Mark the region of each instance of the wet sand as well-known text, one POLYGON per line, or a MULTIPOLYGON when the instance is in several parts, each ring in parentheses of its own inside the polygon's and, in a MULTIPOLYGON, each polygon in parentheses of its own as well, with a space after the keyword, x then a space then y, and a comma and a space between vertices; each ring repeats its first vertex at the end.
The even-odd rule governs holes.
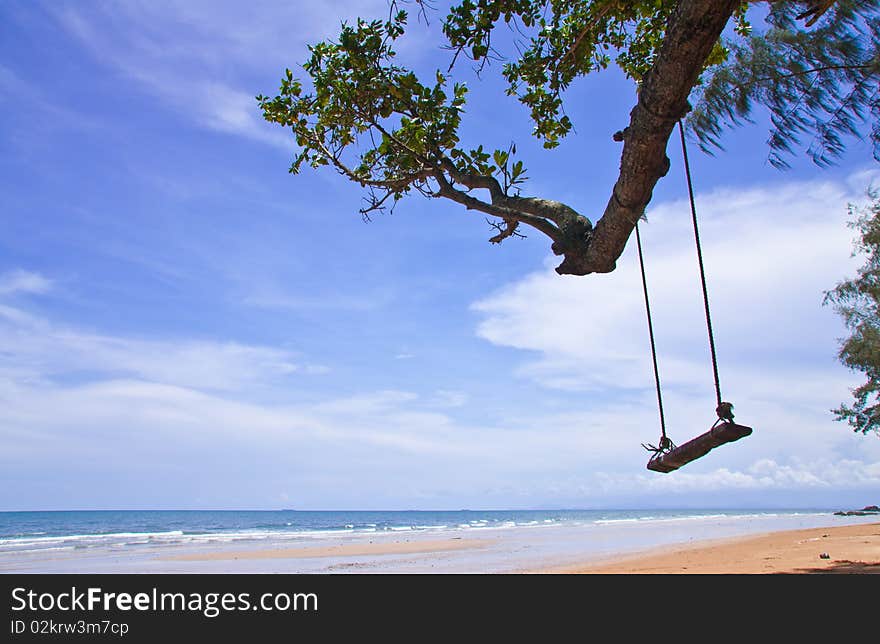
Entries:
POLYGON ((446 539, 440 540, 397 541, 380 543, 342 544, 318 547, 284 548, 224 551, 188 554, 162 558, 166 561, 220 561, 256 559, 336 558, 343 557, 368 557, 386 555, 422 554, 487 547, 492 541, 483 539, 446 539))
POLYGON ((598 573, 625 574, 723 573, 743 574, 832 572, 845 573, 880 572, 880 524, 875 517, 841 517, 818 514, 785 516, 677 518, 658 520, 556 525, 468 530, 439 530, 431 533, 326 535, 315 537, 226 540, 197 539, 188 543, 145 542, 134 546, 114 544, 80 548, 65 546, 50 549, 0 553, 0 573, 292 573, 598 573))

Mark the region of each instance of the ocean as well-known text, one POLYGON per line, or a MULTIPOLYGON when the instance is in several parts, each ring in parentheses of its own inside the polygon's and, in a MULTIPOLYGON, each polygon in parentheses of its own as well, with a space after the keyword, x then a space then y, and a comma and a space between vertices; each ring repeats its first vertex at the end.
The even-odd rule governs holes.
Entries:
POLYGON ((165 546, 233 543, 294 542, 383 534, 443 534, 445 538, 467 535, 489 535, 500 530, 536 530, 553 527, 583 527, 640 525, 645 530, 652 526, 663 532, 670 526, 722 524, 730 526, 766 526, 770 529, 816 525, 830 520, 832 509, 741 509, 649 510, 495 510, 421 511, 304 511, 288 510, 266 511, 179 511, 161 510, 0 512, 0 555, 31 554, 108 548, 118 552, 152 546, 165 546))

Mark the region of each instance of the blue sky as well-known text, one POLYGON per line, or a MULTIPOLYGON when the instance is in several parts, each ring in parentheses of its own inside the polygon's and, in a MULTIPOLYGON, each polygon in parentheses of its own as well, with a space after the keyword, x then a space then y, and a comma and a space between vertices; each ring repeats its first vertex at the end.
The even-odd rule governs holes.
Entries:
MULTIPOLYGON (((762 123, 728 134, 723 154, 692 153, 724 392, 754 435, 665 477, 646 471, 642 442, 655 442, 659 433, 636 259, 630 246, 610 276, 557 277, 547 241, 537 235, 491 247, 485 220, 452 204, 413 197, 367 225, 358 216, 362 193, 330 171, 287 174, 295 147, 285 132, 262 121, 253 96, 274 92, 284 69, 305 60, 306 44, 335 34, 342 18, 385 16, 385 1, 295 2, 44 2, 13 0, 0 5, 0 464, 0 510, 102 508, 273 508, 332 509, 719 506, 846 507, 876 502, 880 494, 880 440, 854 434, 829 413, 860 380, 834 361, 842 324, 821 302, 823 292, 855 270, 846 210, 878 175, 868 144, 855 140, 838 166, 822 170, 797 157, 787 173, 769 167, 762 123)), ((526 111, 505 96, 492 68, 478 80, 464 64, 455 73, 471 87, 462 139, 498 148, 515 141, 531 177, 524 193, 558 199, 596 220, 616 178, 620 151, 610 134, 626 125, 635 91, 613 70, 573 86, 565 104, 577 132, 551 153, 532 140, 526 111)), ((671 438, 681 443, 713 423, 714 396, 679 151, 671 144, 672 171, 656 188, 644 234, 671 438)), ((446 65, 437 16, 428 27, 415 21, 399 49, 400 62, 425 73, 446 65)))

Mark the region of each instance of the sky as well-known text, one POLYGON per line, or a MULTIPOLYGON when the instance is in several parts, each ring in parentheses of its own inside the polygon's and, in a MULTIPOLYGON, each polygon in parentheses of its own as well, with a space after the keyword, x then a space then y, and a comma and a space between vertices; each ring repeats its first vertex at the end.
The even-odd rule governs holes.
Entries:
MULTIPOLYGON (((8 0, 0 9, 0 510, 99 509, 366 509, 743 507, 854 508, 880 501, 880 438, 855 434, 831 413, 862 380, 835 360, 845 329, 822 295, 856 270, 847 205, 860 203, 880 172, 867 143, 853 139, 840 163, 824 169, 797 155, 786 172, 769 166, 765 119, 725 135, 725 149, 710 156, 690 147, 724 399, 734 402, 737 421, 753 427, 754 433, 666 476, 649 471, 643 443, 657 443, 659 427, 637 258, 631 241, 613 274, 559 277, 548 241, 537 233, 493 246, 485 219, 454 204, 415 195, 369 223, 361 221, 362 191, 328 169, 287 174, 297 147, 286 131, 263 121, 254 96, 275 94, 284 70, 305 62, 308 44, 338 34, 340 21, 387 16, 386 0, 260 2, 8 0)), ((454 73, 471 88, 461 133, 463 144, 503 148, 515 141, 531 177, 523 193, 562 201, 596 221, 617 175, 620 149, 610 136, 627 124, 635 96, 633 85, 612 69, 574 84, 564 105, 576 128, 557 150, 545 151, 532 136, 527 111, 504 93, 497 63, 478 76, 465 62, 454 73)), ((712 374, 680 150, 670 141, 671 172, 658 184, 642 228, 669 435, 677 444, 705 431, 715 420, 712 374)), ((426 23, 413 18, 398 51, 399 62, 424 74, 448 67, 437 13, 426 23)))

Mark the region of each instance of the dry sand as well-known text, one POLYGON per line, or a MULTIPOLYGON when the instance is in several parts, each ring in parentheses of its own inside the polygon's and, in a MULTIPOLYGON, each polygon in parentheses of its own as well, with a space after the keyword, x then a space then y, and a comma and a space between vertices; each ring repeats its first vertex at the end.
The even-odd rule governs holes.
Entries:
POLYGON ((674 546, 622 558, 541 571, 547 573, 636 574, 719 574, 830 573, 880 573, 880 523, 797 530, 715 541, 683 547, 674 546), (829 556, 822 559, 823 553, 829 556))

